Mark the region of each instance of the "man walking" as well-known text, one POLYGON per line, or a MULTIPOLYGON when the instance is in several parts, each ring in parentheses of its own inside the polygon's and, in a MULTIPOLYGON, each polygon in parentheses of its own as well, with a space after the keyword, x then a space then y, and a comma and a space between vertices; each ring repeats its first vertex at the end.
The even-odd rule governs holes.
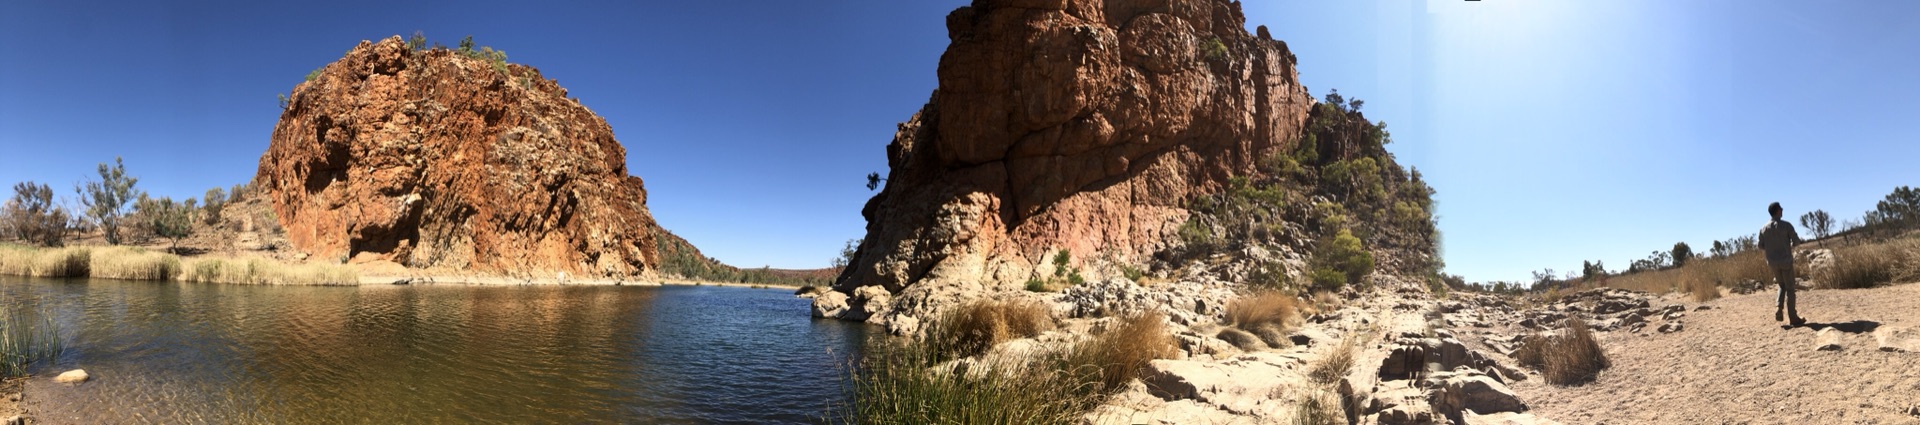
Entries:
POLYGON ((1806 321, 1797 315, 1792 247, 1802 241, 1792 225, 1782 219, 1783 209, 1777 201, 1769 205, 1768 210, 1772 218, 1762 229, 1758 236, 1758 242, 1774 275, 1779 291, 1775 315, 1776 321, 1787 320, 1793 326, 1803 325, 1806 321))

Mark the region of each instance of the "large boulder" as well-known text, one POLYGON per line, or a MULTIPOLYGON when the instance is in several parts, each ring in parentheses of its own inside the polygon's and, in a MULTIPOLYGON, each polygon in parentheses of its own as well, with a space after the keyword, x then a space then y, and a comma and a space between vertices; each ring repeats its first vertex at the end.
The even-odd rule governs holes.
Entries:
POLYGON ((1026 280, 1041 277, 1061 248, 1071 253, 1067 266, 1094 273, 1087 265, 1097 258, 1135 264, 1179 241, 1177 230, 1188 218, 1187 200, 1223 189, 1231 178, 1257 172, 1261 160, 1299 140, 1314 101, 1298 79, 1294 56, 1283 42, 1249 35, 1238 3, 1224 0, 1058 0, 978 0, 949 14, 946 21, 950 43, 938 66, 938 87, 923 108, 899 127, 887 151, 886 187, 863 207, 868 233, 835 286, 842 290, 878 284, 893 292, 894 313, 927 317, 915 304, 931 297, 919 293, 1018 289, 1026 280))
POLYGON ((1496 380, 1478 371, 1465 370, 1458 372, 1444 372, 1436 373, 1427 378, 1427 387, 1435 389, 1430 398, 1434 409, 1450 417, 1461 416, 1466 410, 1478 413, 1523 412, 1529 409, 1510 388, 1496 380))
MULTIPOLYGON (((518 64, 498 65, 446 49, 412 50, 396 35, 377 42, 364 41, 293 89, 259 164, 256 180, 266 192, 293 248, 325 261, 391 261, 414 267, 439 266, 522 275, 629 276, 655 271, 661 260, 661 231, 646 207, 647 194, 640 178, 627 174, 626 154, 606 122, 536 69, 518 64)), ((680 241, 673 248, 691 249, 680 241)))

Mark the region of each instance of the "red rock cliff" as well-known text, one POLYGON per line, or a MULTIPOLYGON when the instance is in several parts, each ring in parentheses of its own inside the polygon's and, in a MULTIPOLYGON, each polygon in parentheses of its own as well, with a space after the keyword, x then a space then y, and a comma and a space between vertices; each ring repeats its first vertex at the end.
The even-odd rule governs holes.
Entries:
POLYGON ((376 42, 363 42, 305 82, 295 87, 260 164, 256 180, 266 188, 293 247, 322 259, 385 259, 416 267, 440 266, 505 273, 564 272, 588 276, 626 276, 649 273, 658 263, 655 237, 660 231, 646 207, 646 193, 640 178, 627 175, 626 155, 607 123, 533 68, 512 63, 503 67, 445 49, 413 51, 397 36, 376 42))
POLYGON ((978 0, 946 17, 950 43, 938 66, 939 86, 923 109, 901 125, 888 150, 887 186, 863 208, 869 231, 854 260, 835 286, 841 300, 852 294, 848 309, 816 304, 816 315, 884 321, 886 308, 863 304, 886 288, 897 314, 920 314, 930 303, 995 290, 1018 290, 1020 283, 1043 272, 1047 258, 1060 249, 1070 249, 1077 265, 1094 256, 1132 262, 1166 247, 1189 214, 1182 206, 1190 198, 1218 190, 1231 176, 1253 173, 1257 159, 1285 147, 1297 139, 1314 101, 1298 80, 1294 57, 1283 42, 1247 33, 1239 3, 1221 0, 978 0))

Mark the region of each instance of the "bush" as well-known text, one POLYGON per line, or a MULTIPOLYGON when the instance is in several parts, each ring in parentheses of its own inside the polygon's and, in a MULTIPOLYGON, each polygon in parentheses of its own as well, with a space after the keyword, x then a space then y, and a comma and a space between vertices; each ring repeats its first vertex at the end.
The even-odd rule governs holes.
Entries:
POLYGON ((1602 369, 1610 368, 1610 361, 1593 336, 1586 323, 1578 318, 1567 319, 1567 326, 1561 335, 1532 335, 1523 340, 1520 347, 1514 352, 1514 357, 1521 365, 1538 369, 1551 385, 1574 385, 1592 381, 1602 369))
POLYGON ((969 303, 940 315, 938 320, 927 330, 928 345, 941 360, 977 355, 1004 341, 1035 336, 1053 327, 1053 321, 1045 307, 1035 303, 1023 301, 991 301, 983 300, 969 303))
POLYGON ((1351 336, 1329 347, 1324 355, 1310 366, 1308 373, 1309 378, 1316 383, 1330 385, 1336 383, 1347 374, 1355 364, 1354 352, 1356 348, 1356 343, 1351 336))
POLYGON ((1851 247, 1835 250, 1833 265, 1814 274, 1814 280, 1821 288, 1838 289, 1870 288, 1898 281, 1920 279, 1920 241, 1909 240, 1851 247))
POLYGON ((1359 282, 1361 278, 1372 272, 1375 265, 1373 255, 1364 249, 1360 240, 1347 229, 1342 229, 1333 237, 1323 242, 1314 258, 1316 264, 1312 276, 1316 284, 1329 289, 1336 289, 1347 283, 1359 282), (1336 281, 1334 273, 1339 275, 1336 281))
POLYGON ((170 239, 175 246, 180 239, 190 236, 193 230, 192 221, 193 200, 189 199, 187 203, 177 203, 166 196, 156 199, 142 198, 136 205, 136 210, 144 223, 155 235, 170 239))
POLYGON ((1229 53, 1227 47, 1221 39, 1215 37, 1204 42, 1203 47, 1205 55, 1208 60, 1219 62, 1227 60, 1229 53))

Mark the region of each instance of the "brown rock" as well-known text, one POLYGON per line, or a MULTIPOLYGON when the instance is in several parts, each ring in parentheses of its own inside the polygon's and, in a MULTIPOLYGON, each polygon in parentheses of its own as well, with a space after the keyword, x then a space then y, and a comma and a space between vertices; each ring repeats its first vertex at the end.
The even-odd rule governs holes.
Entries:
MULTIPOLYGON (((1298 81, 1294 56, 1283 42, 1248 35, 1238 2, 1215 0, 1172 2, 1149 0, 980 0, 954 11, 946 18, 951 42, 938 67, 939 87, 924 107, 900 127, 888 149, 887 187, 866 204, 867 235, 836 287, 841 290, 880 284, 893 293, 896 304, 922 302, 929 297, 915 293, 946 285, 982 285, 987 289, 1016 289, 1059 247, 1071 251, 1076 268, 1095 255, 1132 262, 1168 247, 1188 215, 1185 201, 1221 189, 1230 177, 1255 172, 1258 159, 1287 147, 1299 137, 1314 101, 1298 81), (1209 55, 1204 46, 1218 39, 1226 53, 1209 55)), ((918 314, 915 307, 895 310, 898 314, 918 314)))
POLYGON ((438 266, 549 276, 562 271, 578 276, 628 276, 652 271, 659 263, 659 229, 648 211, 642 180, 627 174, 626 153, 605 122, 532 67, 509 63, 501 73, 488 62, 445 50, 413 51, 397 36, 376 42, 364 41, 310 80, 295 87, 260 164, 256 180, 265 187, 292 247, 326 261, 391 261, 414 267, 438 266))

